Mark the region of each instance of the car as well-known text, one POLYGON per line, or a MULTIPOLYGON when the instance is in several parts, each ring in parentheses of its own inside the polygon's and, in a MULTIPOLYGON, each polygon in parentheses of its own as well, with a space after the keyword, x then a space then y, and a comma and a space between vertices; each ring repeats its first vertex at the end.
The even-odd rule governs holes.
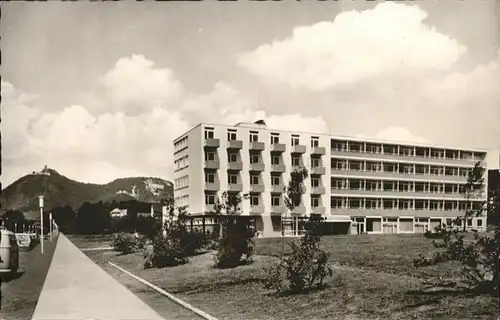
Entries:
POLYGON ((17 272, 19 267, 19 248, 17 239, 14 233, 4 228, 0 230, 0 275, 13 274, 17 272))

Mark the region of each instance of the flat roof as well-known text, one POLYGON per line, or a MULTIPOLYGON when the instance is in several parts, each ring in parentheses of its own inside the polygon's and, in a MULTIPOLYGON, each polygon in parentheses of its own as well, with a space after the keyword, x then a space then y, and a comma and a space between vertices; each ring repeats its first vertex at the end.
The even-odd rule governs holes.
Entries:
MULTIPOLYGON (((356 137, 339 135, 328 133, 307 132, 303 131, 297 131, 274 129, 268 127, 266 128, 253 128, 256 130, 263 130, 273 132, 279 132, 295 134, 304 134, 322 136, 327 136, 333 139, 346 140, 360 142, 378 143, 385 144, 392 144, 408 146, 424 147, 455 150, 462 151, 477 152, 488 153, 488 150, 484 149, 476 148, 467 148, 455 146, 445 145, 440 145, 429 143, 421 143, 404 141, 380 139, 360 137, 356 137)), ((188 134, 195 129, 200 126, 209 126, 231 128, 243 128, 233 125, 229 125, 210 123, 199 123, 181 135, 174 139, 174 143, 181 138, 188 134)))

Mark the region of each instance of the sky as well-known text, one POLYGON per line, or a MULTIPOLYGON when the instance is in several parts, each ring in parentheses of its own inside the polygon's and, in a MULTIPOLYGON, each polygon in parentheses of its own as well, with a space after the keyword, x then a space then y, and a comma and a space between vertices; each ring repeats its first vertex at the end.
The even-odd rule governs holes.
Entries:
POLYGON ((2 2, 1 48, 2 52, 1 80, 2 185, 6 186, 27 173, 40 170, 46 165, 73 179, 104 184, 118 177, 149 176, 173 179, 173 139, 200 122, 227 124, 265 119, 269 128, 317 132, 483 149, 489 150, 488 167, 498 167, 500 136, 500 1, 353 2, 349 1, 243 2, 58 2, 2 2))

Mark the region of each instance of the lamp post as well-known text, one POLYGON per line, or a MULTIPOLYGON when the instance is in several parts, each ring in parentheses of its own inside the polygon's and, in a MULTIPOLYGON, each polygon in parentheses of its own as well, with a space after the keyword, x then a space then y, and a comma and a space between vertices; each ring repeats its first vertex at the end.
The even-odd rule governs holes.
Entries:
POLYGON ((52 213, 51 211, 49 214, 49 227, 50 239, 52 242, 52 236, 53 224, 52 226, 53 222, 52 213))
POLYGON ((43 199, 44 201, 44 196, 39 196, 40 218, 41 216, 40 225, 40 232, 41 238, 40 242, 41 246, 41 252, 43 255, 44 249, 44 243, 43 224, 43 208, 44 204, 43 199))

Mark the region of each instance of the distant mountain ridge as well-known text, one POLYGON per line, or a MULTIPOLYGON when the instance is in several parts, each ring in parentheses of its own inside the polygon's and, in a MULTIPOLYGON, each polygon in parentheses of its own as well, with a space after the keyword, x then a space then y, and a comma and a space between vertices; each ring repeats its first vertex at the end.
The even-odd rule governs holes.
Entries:
POLYGON ((134 200, 146 202, 158 202, 163 198, 173 198, 173 184, 169 181, 160 178, 150 177, 140 177, 120 178, 106 184, 83 183, 68 178, 60 174, 55 170, 46 167, 39 172, 34 172, 19 179, 2 190, 0 197, 0 206, 2 213, 9 209, 23 211, 27 216, 36 215, 38 208, 38 195, 44 195, 44 207, 48 209, 58 206, 70 205, 75 211, 85 202, 104 202, 134 200))

